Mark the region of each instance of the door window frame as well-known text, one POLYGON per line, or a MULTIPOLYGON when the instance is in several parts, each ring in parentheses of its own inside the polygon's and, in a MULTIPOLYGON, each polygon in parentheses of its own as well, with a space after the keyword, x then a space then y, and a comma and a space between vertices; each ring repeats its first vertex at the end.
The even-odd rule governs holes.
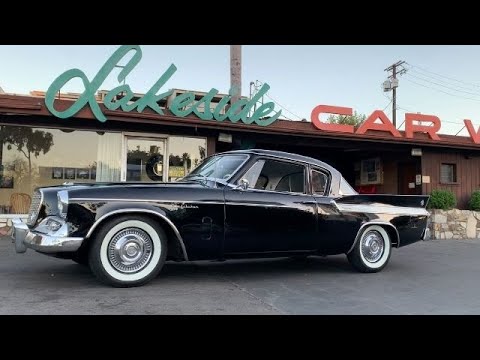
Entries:
POLYGON ((303 167, 304 175, 304 193, 284 191, 267 190, 251 188, 250 187, 245 191, 277 194, 302 195, 302 196, 309 195, 310 186, 309 171, 308 164, 292 160, 266 156, 258 156, 253 159, 251 163, 246 165, 240 176, 236 176, 233 182, 233 185, 237 185, 238 181, 240 181, 244 176, 257 162, 262 160, 279 162, 288 163, 294 165, 303 167))
POLYGON ((310 189, 309 187, 310 193, 314 196, 321 196, 326 197, 330 194, 330 190, 332 181, 332 177, 330 173, 327 170, 315 165, 315 166, 310 165, 309 167, 309 171, 310 177, 309 176, 310 184, 310 189), (327 182, 325 188, 324 194, 316 194, 313 188, 313 171, 315 171, 324 174, 327 178, 327 182))

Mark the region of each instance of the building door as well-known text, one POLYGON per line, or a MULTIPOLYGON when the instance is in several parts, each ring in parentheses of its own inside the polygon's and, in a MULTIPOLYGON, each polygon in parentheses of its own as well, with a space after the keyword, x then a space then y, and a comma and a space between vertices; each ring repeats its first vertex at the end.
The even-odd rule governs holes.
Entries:
POLYGON ((417 163, 414 162, 410 163, 398 163, 398 193, 401 195, 416 195, 421 194, 421 190, 422 188, 421 184, 416 184, 417 167, 417 163))
POLYGON ((165 181, 168 162, 166 158, 166 152, 165 139, 147 138, 134 137, 126 136, 126 152, 124 165, 126 170, 123 173, 123 180, 137 182, 161 182, 165 181))

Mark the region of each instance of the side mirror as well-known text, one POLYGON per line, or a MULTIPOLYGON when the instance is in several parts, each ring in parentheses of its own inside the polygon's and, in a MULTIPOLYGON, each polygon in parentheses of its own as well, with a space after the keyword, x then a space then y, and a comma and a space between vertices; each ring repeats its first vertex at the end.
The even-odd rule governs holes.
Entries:
POLYGON ((239 184, 235 187, 235 191, 236 190, 246 191, 249 187, 249 181, 247 179, 243 178, 239 181, 239 184))

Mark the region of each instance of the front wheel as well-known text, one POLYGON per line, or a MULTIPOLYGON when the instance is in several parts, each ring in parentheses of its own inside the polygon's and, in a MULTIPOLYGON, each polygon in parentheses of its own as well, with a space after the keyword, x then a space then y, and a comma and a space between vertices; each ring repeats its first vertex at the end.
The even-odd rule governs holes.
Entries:
POLYGON ((157 276, 165 262, 167 253, 167 236, 158 223, 147 217, 136 216, 124 216, 113 219, 104 224, 96 234, 89 252, 89 266, 96 277, 101 281, 115 287, 133 287, 145 284, 157 276))
POLYGON ((352 266, 357 270, 366 273, 380 272, 387 264, 391 255, 391 240, 385 229, 377 225, 372 225, 365 228, 362 233, 351 252, 347 254, 347 257, 352 266))

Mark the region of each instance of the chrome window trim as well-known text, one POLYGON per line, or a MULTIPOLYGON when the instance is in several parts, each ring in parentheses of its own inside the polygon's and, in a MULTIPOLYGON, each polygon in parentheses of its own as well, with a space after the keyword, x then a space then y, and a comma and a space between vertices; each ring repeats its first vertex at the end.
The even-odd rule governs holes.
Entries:
POLYGON ((310 190, 312 195, 314 196, 316 195, 324 197, 328 197, 328 194, 330 194, 332 181, 333 178, 331 173, 327 170, 319 166, 315 165, 311 165, 310 168, 310 178, 311 188, 310 190), (327 176, 327 184, 325 190, 323 194, 318 194, 314 192, 312 179, 313 179, 313 171, 317 172, 322 173, 327 176))
MULTIPOLYGON (((211 158, 219 157, 236 156, 245 156, 246 158, 232 173, 227 179, 219 179, 221 180, 227 183, 228 183, 248 161, 251 157, 251 155, 249 154, 244 154, 238 153, 240 154, 225 154, 219 155, 215 154, 208 157, 203 161, 205 161, 211 158)), ((209 179, 217 179, 219 178, 209 177, 209 179)), ((185 179, 188 181, 187 177, 182 178, 182 180, 185 179)), ((200 168, 201 164, 197 166, 200 168)), ((192 171, 189 175, 191 175, 192 171)))
MULTIPOLYGON (((257 161, 266 159, 267 160, 286 162, 291 163, 295 165, 303 167, 304 171, 304 191, 303 193, 283 191, 266 190, 250 188, 243 191, 250 191, 280 194, 301 195, 310 195, 308 191, 308 183, 309 179, 308 174, 308 169, 309 163, 289 159, 285 159, 281 157, 276 156, 264 155, 258 155, 251 167, 242 173, 241 179, 250 169, 250 168, 254 166, 257 161), (276 158, 272 159, 269 158, 276 158)), ((235 184, 230 184, 233 185, 235 188, 235 184)))

